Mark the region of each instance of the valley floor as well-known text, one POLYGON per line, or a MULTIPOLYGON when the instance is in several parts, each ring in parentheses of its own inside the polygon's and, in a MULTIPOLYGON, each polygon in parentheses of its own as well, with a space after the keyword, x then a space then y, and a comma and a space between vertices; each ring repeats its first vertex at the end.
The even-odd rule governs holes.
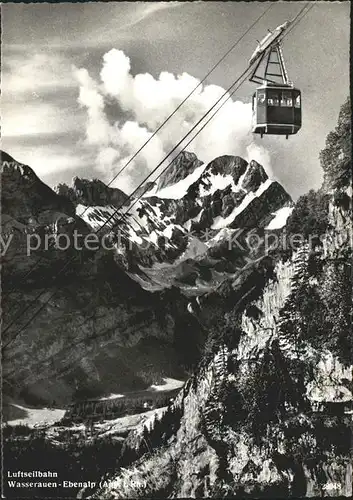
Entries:
POLYGON ((7 421, 7 424, 12 426, 21 425, 26 425, 31 428, 51 425, 63 418, 65 414, 66 410, 60 409, 44 408, 40 409, 36 409, 30 408, 23 406, 17 404, 11 403, 11 407, 12 406, 26 413, 26 415, 21 418, 14 419, 7 421))
MULTIPOLYGON (((11 426, 24 425, 30 428, 35 428, 48 427, 53 426, 56 422, 59 426, 59 421, 66 415, 66 409, 52 408, 31 408, 25 405, 21 405, 16 403, 9 403, 9 418, 6 419, 6 424, 11 426)), ((162 379, 162 382, 158 384, 153 384, 145 390, 138 392, 139 396, 149 398, 154 392, 162 393, 166 393, 177 390, 183 386, 184 382, 176 379, 166 377, 162 379)), ((125 427, 131 430, 134 426, 139 424, 144 421, 144 418, 155 411, 160 412, 163 408, 157 409, 134 415, 129 415, 112 420, 108 420, 109 426, 112 429, 124 429, 125 427)), ((129 393, 124 394, 111 394, 105 397, 99 398, 99 401, 114 400, 119 398, 129 397, 129 393)), ((100 432, 104 432, 105 427, 101 424, 96 424, 100 432)))

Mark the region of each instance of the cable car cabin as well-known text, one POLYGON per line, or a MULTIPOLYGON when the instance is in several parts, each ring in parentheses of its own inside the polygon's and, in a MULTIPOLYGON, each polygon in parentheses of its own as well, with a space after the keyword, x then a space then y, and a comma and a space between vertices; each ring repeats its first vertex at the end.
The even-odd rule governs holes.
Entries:
POLYGON ((263 136, 263 134, 286 135, 286 139, 290 135, 297 133, 301 127, 302 122, 301 117, 301 92, 289 85, 263 85, 257 89, 253 97, 252 107, 253 111, 253 117, 252 132, 263 136))

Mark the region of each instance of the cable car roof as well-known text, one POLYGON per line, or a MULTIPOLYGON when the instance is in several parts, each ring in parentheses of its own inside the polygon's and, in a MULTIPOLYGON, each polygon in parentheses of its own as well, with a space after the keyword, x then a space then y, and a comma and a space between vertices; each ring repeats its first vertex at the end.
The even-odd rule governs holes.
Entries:
POLYGON ((249 65, 250 65, 279 38, 282 34, 289 26, 293 21, 287 21, 280 25, 262 39, 259 43, 256 49, 251 57, 249 61, 249 65))
POLYGON ((274 89, 275 90, 286 90, 286 89, 290 90, 294 90, 301 91, 297 88, 293 86, 295 85, 291 84, 285 84, 279 83, 275 84, 264 82, 262 85, 258 86, 256 90, 274 89))

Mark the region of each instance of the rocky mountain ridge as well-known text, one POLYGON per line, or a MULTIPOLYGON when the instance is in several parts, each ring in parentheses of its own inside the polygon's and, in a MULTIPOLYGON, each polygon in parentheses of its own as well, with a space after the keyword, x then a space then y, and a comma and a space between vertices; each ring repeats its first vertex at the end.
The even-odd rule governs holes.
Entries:
MULTIPOLYGON (((242 242, 249 230, 263 231, 269 224, 271 229, 280 229, 291 212, 292 200, 279 183, 269 179, 263 167, 255 161, 249 163, 238 157, 222 156, 204 166, 193 153, 183 152, 160 178, 158 186, 146 192, 140 200, 132 200, 132 208, 127 211, 111 205, 96 208, 80 205, 76 208, 77 212, 94 231, 108 222, 107 226, 118 232, 117 260, 127 273, 145 289, 153 291, 176 286, 189 295, 197 294, 203 287, 210 290, 219 282, 220 276, 214 277, 215 262, 207 263, 219 249, 240 228, 244 231, 242 242)), ((239 264, 231 269, 233 273, 242 268, 252 249, 248 249, 239 256, 239 264)), ((229 265, 229 260, 223 258, 220 267, 229 265)))

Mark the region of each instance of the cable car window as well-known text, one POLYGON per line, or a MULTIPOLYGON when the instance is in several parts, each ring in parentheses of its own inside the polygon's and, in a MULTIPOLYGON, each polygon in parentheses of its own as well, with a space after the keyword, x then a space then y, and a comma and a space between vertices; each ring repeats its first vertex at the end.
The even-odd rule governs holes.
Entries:
POLYGON ((293 105, 292 92, 290 91, 284 91, 282 92, 281 101, 281 106, 286 107, 292 107, 293 105))
POLYGON ((301 97, 299 92, 295 92, 294 95, 294 105, 296 108, 300 108, 301 106, 301 97))
POLYGON ((267 102, 268 105, 273 106, 279 106, 280 100, 279 102, 279 97, 277 96, 271 96, 273 97, 268 97, 267 102))
POLYGON ((267 104, 270 106, 279 106, 280 102, 279 96, 278 92, 270 91, 268 91, 268 93, 267 104))
POLYGON ((258 94, 258 104, 265 104, 266 99, 265 94, 265 92, 263 91, 259 91, 258 94))

